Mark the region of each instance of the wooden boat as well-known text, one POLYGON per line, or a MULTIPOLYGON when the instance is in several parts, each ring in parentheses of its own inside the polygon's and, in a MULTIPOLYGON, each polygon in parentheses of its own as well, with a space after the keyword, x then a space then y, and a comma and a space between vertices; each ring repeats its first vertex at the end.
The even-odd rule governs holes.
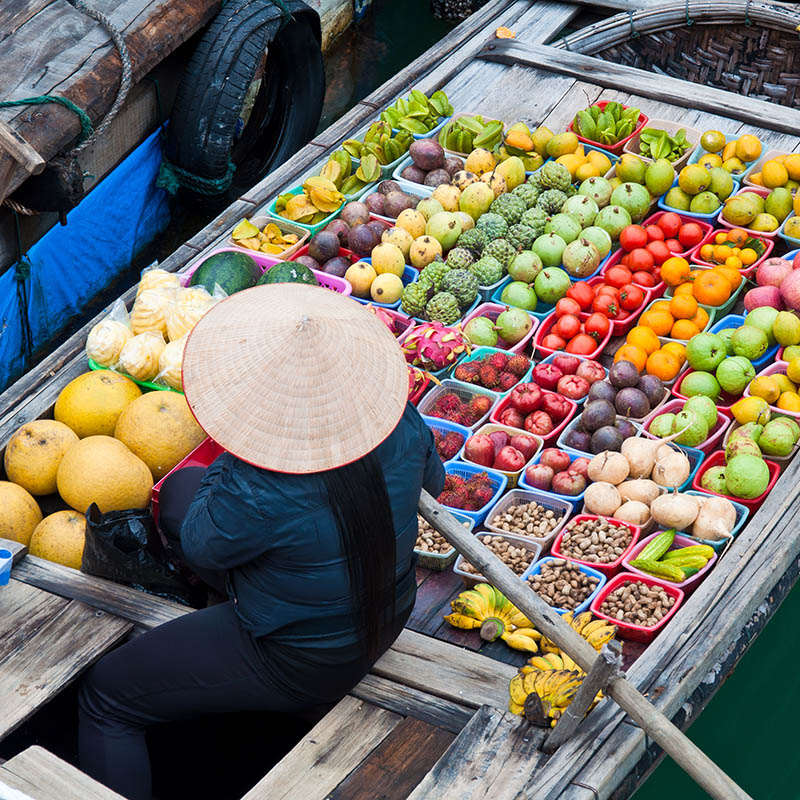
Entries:
MULTIPOLYGON (((442 611, 461 587, 452 574, 418 570, 418 604, 408 627, 365 679, 315 726, 295 748, 245 795, 245 799, 326 797, 447 798, 568 798, 572 800, 630 796, 663 753, 610 698, 593 710, 553 755, 542 751, 543 733, 507 711, 508 682, 525 656, 442 624, 442 611)), ((500 0, 475 13, 430 51, 407 67, 240 198, 161 265, 178 272, 221 243, 240 218, 251 216, 411 85, 428 92, 443 87, 454 106, 512 121, 524 117, 562 131, 577 108, 600 99, 617 100, 701 129, 756 132, 767 148, 800 153, 800 112, 792 108, 623 66, 544 44, 578 12, 576 7, 558 3, 500 0), (509 27, 517 38, 500 41, 493 36, 497 26, 509 27)), ((800 570, 800 460, 789 464, 767 498, 713 569, 658 637, 644 649, 626 642, 622 652, 627 680, 682 729, 699 714, 796 581, 800 570)), ((72 612, 88 627, 80 613, 85 605, 132 625, 132 636, 185 612, 185 608, 25 555, 12 571, 12 586, 26 585, 78 604, 72 612)), ((23 422, 51 414, 55 398, 68 381, 86 370, 83 349, 88 325, 0 396, 0 448, 23 422)), ((0 648, 0 696, 13 710, 0 737, 25 719, 31 701, 14 682, 3 681, 3 654, 0 648)), ((48 656, 40 631, 29 631, 32 673, 48 656)), ((104 629, 105 640, 93 645, 92 656, 129 633, 127 625, 104 629)), ((36 691, 55 694, 66 679, 62 676, 36 691)), ((81 669, 80 658, 74 658, 70 678, 81 669)), ((134 289, 122 297, 130 305, 134 289)))

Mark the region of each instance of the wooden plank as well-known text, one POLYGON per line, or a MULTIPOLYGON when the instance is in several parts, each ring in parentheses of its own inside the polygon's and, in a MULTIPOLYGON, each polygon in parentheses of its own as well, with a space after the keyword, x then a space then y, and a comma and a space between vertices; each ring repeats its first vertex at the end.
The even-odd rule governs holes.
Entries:
POLYGON ((662 100, 684 107, 690 107, 712 112, 757 125, 768 119, 775 130, 794 134, 800 127, 800 111, 794 109, 707 86, 701 86, 677 79, 571 52, 567 58, 562 50, 540 45, 533 45, 508 39, 491 43, 479 53, 481 58, 509 64, 523 64, 590 81, 608 88, 621 88, 636 92, 651 99, 662 100))
POLYGON ((28 718, 45 703, 59 692, 112 646, 126 635, 132 626, 126 621, 92 608, 76 601, 72 601, 40 628, 35 636, 29 638, 8 657, 4 661, 0 670, 0 698, 2 698, 3 714, 0 720, 0 740, 28 718))
POLYGON ((19 542, 3 538, 0 537, 0 548, 8 550, 12 553, 12 564, 15 564, 27 554, 27 547, 19 542))
POLYGON ((68 763, 60 759, 40 746, 32 746, 5 762, 0 769, 0 781, 10 782, 15 778, 23 783, 20 788, 30 794, 33 800, 117 800, 123 800, 122 796, 105 787, 68 763))
MULTIPOLYGON (((448 750, 409 796, 408 800, 509 800, 519 798, 518 790, 531 771, 535 774, 538 764, 548 757, 537 750, 544 736, 543 729, 532 728, 524 719, 488 706, 482 706, 470 722, 455 739, 448 750)), ((537 794, 527 796, 546 797, 537 794)))
POLYGON ((18 28, 56 0, 16 0, 12 3, 6 3, 0 7, 0 44, 15 33, 18 28))
POLYGON ((27 641, 34 636, 42 626, 63 610, 70 601, 12 579, 7 586, 2 589, 2 615, 0 619, 0 664, 27 641))
POLYGON ((446 731, 414 718, 408 718, 401 721, 376 749, 328 796, 325 800, 404 800, 449 746, 455 737, 446 731))
POLYGON ((417 589, 417 595, 415 605, 406 627, 417 632, 431 635, 439 626, 442 621, 442 615, 450 612, 449 603, 464 587, 460 577, 451 570, 447 570, 440 572, 433 572, 417 589))
POLYGON ((257 784, 241 800, 316 800, 327 796, 388 736, 401 720, 400 716, 373 705, 348 696, 344 698, 257 784))

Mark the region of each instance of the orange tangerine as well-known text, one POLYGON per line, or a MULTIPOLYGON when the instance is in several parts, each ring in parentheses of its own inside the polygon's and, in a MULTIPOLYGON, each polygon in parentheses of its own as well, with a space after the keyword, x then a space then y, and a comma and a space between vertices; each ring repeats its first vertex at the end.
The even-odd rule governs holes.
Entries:
POLYGON ((747 231, 741 228, 733 228, 727 233, 728 240, 735 245, 740 246, 744 244, 748 237, 747 231))
POLYGON ((736 290, 743 280, 740 272, 739 271, 741 265, 737 266, 730 265, 726 263, 726 264, 714 268, 714 270, 724 276, 731 285, 732 291, 736 290))
POLYGON ((661 349, 673 355, 679 362, 681 367, 686 362, 686 349, 684 345, 677 342, 667 342, 661 349))
POLYGON ((622 360, 626 360, 632 362, 640 373, 645 369, 648 355, 642 348, 635 345, 625 344, 616 351, 614 358, 614 364, 622 360))
POLYGON ((678 319, 672 327, 670 334, 672 338, 684 341, 690 340, 694 336, 701 332, 700 331, 695 323, 688 319, 678 319))
POLYGON ((675 320, 669 312, 661 310, 649 310, 644 313, 640 319, 640 325, 648 327, 652 329, 657 336, 668 336, 675 320))
POLYGON ((633 328, 629 331, 626 337, 626 343, 640 347, 649 356, 660 348, 660 343, 656 334, 652 329, 646 326, 641 325, 633 328))
POLYGON ((696 299, 688 294, 677 294, 677 292, 670 302, 670 311, 673 317, 678 320, 683 319, 688 320, 694 317, 698 309, 698 303, 696 299))
POLYGON ((800 396, 796 392, 786 391, 779 396, 776 404, 779 409, 795 412, 800 411, 800 396))
POLYGON ((756 251, 751 248, 743 248, 740 253, 739 257, 741 261, 744 266, 749 266, 755 263, 758 258, 756 251))
POLYGON ((694 283, 694 296, 698 302, 708 306, 719 306, 726 302, 730 297, 732 292, 732 287, 725 275, 715 268, 715 269, 704 271, 704 274, 698 276, 694 283))
POLYGON ((715 244, 720 245, 728 241, 728 236, 727 232, 723 231, 716 234, 714 238, 715 244))
POLYGON ((724 260, 724 265, 725 267, 738 270, 743 266, 743 262, 738 256, 733 255, 724 260))
POLYGON ((698 306, 696 314, 689 320, 696 325, 700 331, 704 330, 709 321, 709 314, 702 306, 698 306))
POLYGON ((665 311, 669 313, 669 300, 659 300, 653 304, 649 310, 654 311, 665 311))
POLYGON ((663 381, 669 381, 676 377, 681 368, 681 364, 673 354, 665 349, 662 349, 653 353, 647 358, 646 365, 646 372, 659 378, 663 381))
POLYGON ((693 283, 689 282, 680 285, 673 290, 673 296, 679 296, 683 295, 688 296, 693 296, 693 283))
POLYGON ((708 262, 713 258, 714 252, 714 245, 709 243, 701 246, 699 253, 702 260, 708 262))
POLYGON ((676 286, 685 278, 689 275, 690 271, 689 262, 685 259, 679 256, 674 256, 667 259, 663 264, 661 268, 661 276, 667 285, 672 286, 676 286))

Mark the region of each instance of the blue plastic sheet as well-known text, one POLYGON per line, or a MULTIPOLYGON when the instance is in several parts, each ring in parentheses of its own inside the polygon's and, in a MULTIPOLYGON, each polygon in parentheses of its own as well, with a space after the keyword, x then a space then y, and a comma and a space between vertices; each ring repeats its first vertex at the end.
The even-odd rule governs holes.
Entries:
MULTIPOLYGON (((26 318, 30 328, 34 350, 61 333, 71 318, 81 313, 89 301, 113 282, 120 273, 129 267, 136 254, 167 226, 170 216, 166 193, 154 185, 161 160, 160 138, 157 131, 140 145, 83 199, 79 206, 69 212, 67 226, 57 225, 31 247, 27 254, 31 264, 30 275, 24 282, 27 296, 26 318)), ((0 276, 0 388, 4 388, 26 370, 23 317, 19 306, 15 273, 13 269, 0 276)))

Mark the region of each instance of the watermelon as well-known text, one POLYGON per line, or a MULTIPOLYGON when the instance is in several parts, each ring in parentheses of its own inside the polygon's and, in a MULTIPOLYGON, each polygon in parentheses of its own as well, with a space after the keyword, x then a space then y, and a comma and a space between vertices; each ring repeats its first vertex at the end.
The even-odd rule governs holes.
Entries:
POLYGON ((288 261, 274 265, 265 272, 258 281, 258 285, 288 282, 301 283, 313 285, 318 285, 318 281, 312 270, 300 263, 288 261))
POLYGON ((262 274, 262 270, 254 259, 245 253, 229 251, 224 251, 211 256, 202 263, 193 274, 190 281, 190 286, 203 286, 212 294, 217 283, 225 293, 229 295, 247 288, 254 286, 262 274))

